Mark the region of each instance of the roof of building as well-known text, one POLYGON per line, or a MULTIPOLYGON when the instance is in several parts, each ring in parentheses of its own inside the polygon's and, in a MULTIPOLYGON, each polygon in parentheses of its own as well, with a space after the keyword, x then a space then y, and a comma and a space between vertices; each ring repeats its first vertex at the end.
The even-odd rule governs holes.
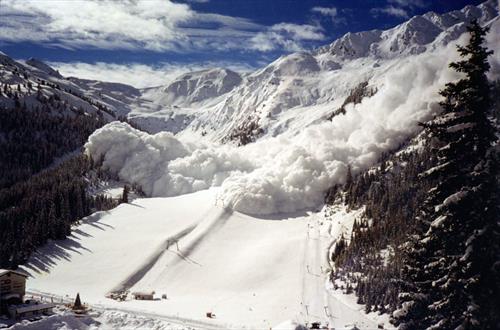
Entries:
POLYGON ((1 276, 10 272, 11 273, 13 273, 26 277, 30 276, 28 274, 22 271, 18 270, 12 270, 4 269, 0 269, 0 276, 1 276))
POLYGON ((42 310, 45 310, 50 309, 55 307, 56 305, 52 303, 47 303, 43 304, 32 304, 14 305, 8 308, 11 310, 15 310, 17 314, 42 310))
POLYGON ((134 292, 131 294, 135 296, 140 295, 154 295, 155 292, 153 291, 150 291, 146 292, 134 292))

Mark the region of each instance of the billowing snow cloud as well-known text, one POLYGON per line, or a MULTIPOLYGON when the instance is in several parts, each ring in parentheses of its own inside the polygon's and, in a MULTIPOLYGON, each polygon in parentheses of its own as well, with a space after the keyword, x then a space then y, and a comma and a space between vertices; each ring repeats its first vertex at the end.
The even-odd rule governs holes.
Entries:
POLYGON ((107 125, 93 134, 86 145, 87 152, 97 159, 104 155, 103 166, 117 173, 119 177, 129 182, 140 184, 149 196, 173 196, 205 189, 213 185, 219 185, 231 174, 237 171, 247 171, 252 169, 247 161, 240 159, 234 149, 198 146, 194 147, 181 142, 170 133, 164 132, 152 135, 139 131, 126 124, 118 122, 114 122, 107 125))
POLYGON ((95 132, 90 138, 86 146, 88 152, 95 157, 103 156, 105 167, 117 173, 125 181, 139 183, 150 196, 169 196, 192 192, 214 186, 221 186, 220 201, 238 211, 251 214, 267 214, 291 212, 313 208, 322 202, 325 190, 333 184, 344 182, 348 163, 355 172, 372 166, 382 152, 396 148, 409 137, 414 136, 418 131, 418 122, 428 119, 438 110, 439 91, 447 81, 456 80, 459 76, 448 68, 448 63, 458 58, 453 44, 444 49, 387 63, 387 72, 374 82, 379 88, 377 93, 356 106, 348 105, 346 115, 335 117, 333 121, 310 126, 297 135, 267 138, 243 147, 193 144, 182 141, 167 132, 151 135, 136 130, 123 123, 112 123, 95 132))

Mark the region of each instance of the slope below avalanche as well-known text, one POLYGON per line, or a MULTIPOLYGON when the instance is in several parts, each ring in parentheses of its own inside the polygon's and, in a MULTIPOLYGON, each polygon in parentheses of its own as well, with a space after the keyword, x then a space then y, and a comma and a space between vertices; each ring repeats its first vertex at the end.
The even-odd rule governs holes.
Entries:
MULTIPOLYGON (((326 253, 330 240, 341 234, 343 223, 324 223, 321 214, 305 214, 283 215, 267 218, 250 217, 227 209, 217 197, 217 190, 213 189, 178 197, 146 199, 139 199, 129 204, 123 204, 108 213, 99 213, 85 219, 66 240, 50 243, 35 254, 23 268, 32 275, 28 283, 28 291, 37 294, 49 293, 57 299, 66 296, 73 297, 78 291, 84 301, 90 303, 99 311, 119 312, 132 323, 136 320, 132 315, 170 321, 178 325, 171 328, 193 327, 203 329, 268 329, 286 321, 290 324, 317 321, 339 328, 355 324, 362 329, 376 329, 376 316, 365 317, 361 306, 325 294, 328 264, 326 253), (130 298, 121 303, 104 297, 108 292, 128 291, 155 291, 157 298, 165 294, 168 298, 151 301, 135 301, 130 298), (213 321, 205 317, 206 312, 212 312, 217 316, 213 321)), ((161 329, 165 327, 151 323, 151 327, 161 329)), ((103 312, 110 318, 117 318, 108 312, 103 312)), ((124 320, 123 327, 133 325, 124 320)))

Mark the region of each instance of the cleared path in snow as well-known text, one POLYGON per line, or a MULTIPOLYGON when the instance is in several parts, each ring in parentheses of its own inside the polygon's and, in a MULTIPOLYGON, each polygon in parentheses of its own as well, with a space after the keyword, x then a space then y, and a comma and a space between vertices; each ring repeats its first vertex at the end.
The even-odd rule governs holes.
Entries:
POLYGON ((310 324, 313 322, 319 322, 323 325, 327 325, 336 329, 349 329, 355 326, 361 329, 377 329, 377 324, 365 316, 362 310, 362 306, 352 306, 344 303, 339 295, 334 295, 331 291, 327 291, 328 273, 329 269, 328 256, 328 248, 331 244, 332 237, 322 230, 321 217, 313 214, 309 219, 307 226, 306 242, 304 252, 304 273, 302 293, 303 300, 301 305, 303 308, 299 320, 302 324, 310 324))

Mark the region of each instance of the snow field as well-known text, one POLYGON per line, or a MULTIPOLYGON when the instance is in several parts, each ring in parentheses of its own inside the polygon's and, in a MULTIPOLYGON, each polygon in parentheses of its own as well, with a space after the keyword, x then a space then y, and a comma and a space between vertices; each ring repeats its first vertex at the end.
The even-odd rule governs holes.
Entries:
POLYGON ((191 233, 179 241, 179 251, 173 248, 163 255, 147 275, 133 287, 133 290, 150 290, 155 289, 159 292, 166 293, 169 299, 161 302, 140 302, 141 306, 156 311, 166 310, 193 318, 204 316, 206 312, 214 312, 218 320, 231 324, 241 324, 257 328, 268 328, 287 319, 295 319, 300 311, 301 284, 305 228, 306 224, 304 217, 278 219, 274 220, 260 219, 226 210, 215 220, 209 220, 207 224, 201 224, 191 233))
POLYGON ((363 315, 363 306, 347 304, 327 290, 329 267, 327 257, 328 247, 344 227, 352 226, 352 216, 341 216, 335 221, 328 221, 319 213, 279 215, 263 218, 245 215, 223 206, 217 196, 218 188, 176 197, 144 199, 138 199, 129 204, 124 204, 107 213, 98 213, 84 220, 67 240, 50 243, 35 254, 24 268, 31 276, 28 281, 28 291, 73 297, 79 292, 83 300, 91 304, 99 314, 94 318, 102 323, 101 328, 137 329, 144 327, 155 329, 187 328, 212 329, 268 329, 277 325, 281 328, 318 321, 341 329, 353 323, 361 329, 370 329, 376 326, 376 321, 363 315), (128 300, 121 302, 105 298, 107 292, 120 290, 139 291, 155 291, 155 301, 128 300), (215 320, 206 318, 207 311, 216 314, 215 320), (164 293, 168 299, 160 299, 164 293))
POLYGON ((174 236, 200 221, 211 205, 203 202, 213 191, 202 191, 196 194, 177 197, 169 199, 169 203, 164 203, 164 199, 138 199, 129 204, 123 204, 108 212, 98 212, 82 220, 80 225, 74 228, 72 235, 62 241, 53 241, 37 251, 23 268, 31 274, 28 283, 28 289, 33 288, 39 291, 74 297, 78 291, 87 301, 102 302, 105 294, 121 286, 135 274, 143 270, 160 252, 169 236, 174 236))

